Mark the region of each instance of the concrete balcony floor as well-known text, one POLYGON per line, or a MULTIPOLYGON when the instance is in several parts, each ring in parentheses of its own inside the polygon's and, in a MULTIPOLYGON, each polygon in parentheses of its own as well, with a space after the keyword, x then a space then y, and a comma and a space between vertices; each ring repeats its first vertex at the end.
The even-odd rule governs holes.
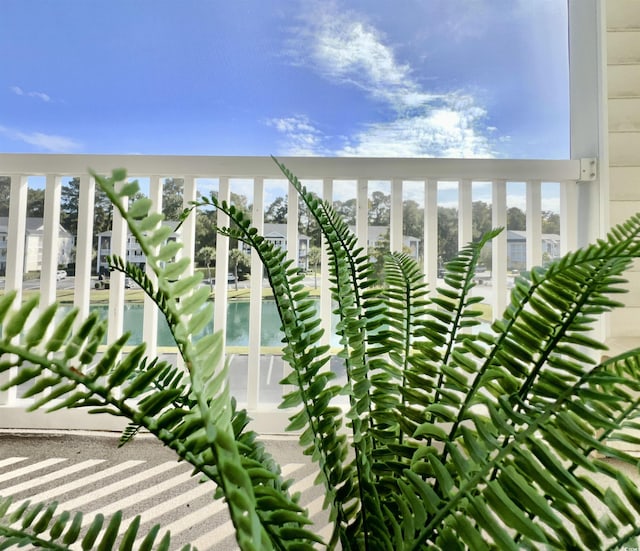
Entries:
MULTIPOLYGON (((212 501, 214 486, 210 483, 199 483, 199 478, 191 476, 192 469, 186 463, 177 463, 175 454, 148 435, 141 435, 122 448, 118 448, 118 433, 70 431, 0 431, 0 496, 11 496, 15 503, 29 500, 33 503, 59 501, 58 510, 82 511, 86 522, 101 511, 107 518, 117 510, 123 510, 123 524, 128 525, 137 514, 142 516, 140 534, 145 534, 153 525, 160 523, 162 527, 158 540, 167 529, 171 531, 172 550, 191 542, 201 550, 225 551, 238 549, 225 504, 222 500, 212 501)), ((279 463, 286 477, 295 479, 291 492, 301 492, 301 505, 309 509, 316 524, 315 529, 326 537, 326 514, 322 509, 324 491, 313 483, 317 473, 316 468, 303 453, 294 437, 274 437, 263 441, 279 463)))

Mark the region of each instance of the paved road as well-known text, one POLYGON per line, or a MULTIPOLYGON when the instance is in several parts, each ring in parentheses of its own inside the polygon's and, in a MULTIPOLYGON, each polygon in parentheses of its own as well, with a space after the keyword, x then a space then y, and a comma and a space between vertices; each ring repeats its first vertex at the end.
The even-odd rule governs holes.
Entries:
MULTIPOLYGON (((237 550, 232 526, 223 501, 212 501, 213 485, 193 479, 189 465, 176 462, 174 454, 145 434, 121 449, 117 447, 117 435, 105 433, 21 433, 0 431, 0 495, 13 497, 14 501, 59 501, 59 510, 83 511, 87 520, 100 511, 107 516, 118 510, 123 510, 124 524, 129 524, 137 514, 142 516, 141 535, 158 522, 172 533, 172 549, 180 549, 185 543, 192 543, 202 550, 237 550)), ((309 510, 319 532, 327 537, 326 514, 321 509, 324 495, 321 489, 313 484, 317 473, 315 468, 301 452, 297 442, 288 438, 266 440, 269 450, 279 462, 285 475, 296 480, 291 492, 302 492, 301 504, 309 510)))

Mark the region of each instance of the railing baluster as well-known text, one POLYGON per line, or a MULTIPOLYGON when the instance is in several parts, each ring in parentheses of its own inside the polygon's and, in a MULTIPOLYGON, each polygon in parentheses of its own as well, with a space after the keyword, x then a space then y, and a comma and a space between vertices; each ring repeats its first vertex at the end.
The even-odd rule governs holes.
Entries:
POLYGON ((403 183, 402 179, 394 178, 391 182, 391 198, 390 221, 390 250, 399 252, 403 251, 403 183))
MULTIPOLYGON (((191 215, 183 223, 180 230, 180 237, 183 243, 183 248, 179 253, 181 257, 187 257, 192 260, 186 273, 191 276, 194 272, 194 268, 196 232, 196 223, 198 214, 197 210, 193 210, 191 215)), ((196 200, 197 196, 197 190, 195 178, 192 176, 184 176, 183 201, 183 208, 189 207, 191 202, 196 200)))
POLYGON ((424 186, 424 233, 423 237, 424 241, 423 246, 424 270, 430 289, 433 290, 437 287, 437 272, 439 268, 438 239, 438 182, 434 179, 426 179, 424 186))
POLYGON ((542 219, 541 208, 541 181, 534 180, 526 183, 526 267, 529 271, 533 266, 542 264, 542 238, 541 223, 542 219))
POLYGON ((472 195, 472 185, 470 180, 464 179, 459 182, 458 187, 458 243, 460 249, 465 246, 473 240, 472 195))
MULTIPOLYGON (((123 334, 124 318, 124 275, 120 272, 115 270, 110 273, 109 285, 108 325, 107 336, 109 343, 115 340, 123 334)), ((118 210, 114 208, 112 222, 112 233, 110 255, 127 259, 127 244, 128 236, 127 227, 124 219, 118 210)), ((122 182, 116 185, 122 186, 122 182)), ((128 204, 123 204, 127 208, 128 204)))
MULTIPOLYGON (((249 410, 257 410, 259 402, 261 343, 262 289, 263 287, 262 264, 256 251, 252 249, 251 258, 250 302, 249 325, 249 342, 247 384, 247 406, 249 410)), ((264 227, 264 178, 254 178, 253 197, 252 223, 262 235, 264 227)))
MULTIPOLYGON (((147 353, 153 357, 157 352, 158 341, 157 337, 158 333, 158 309, 153 299, 145 294, 143 302, 143 340, 147 346, 147 353)), ((159 175, 152 175, 149 180, 149 198, 152 204, 151 209, 152 212, 162 212, 163 204, 163 183, 159 175)), ((145 270, 146 275, 155 285, 157 282, 157 278, 154 273, 147 264, 145 270)), ((159 247, 155 247, 156 251, 159 247)))
MULTIPOLYGON (((329 270, 327 250, 325 244, 321 242, 321 263, 320 286, 320 314, 324 331, 322 344, 330 344, 332 327, 332 304, 329 286, 329 270)), ((333 205, 333 179, 324 177, 322 195, 323 199, 333 205)), ((313 275, 317 279, 317 273, 313 275)))
POLYGON ((286 237, 287 249, 287 259, 292 261, 292 267, 298 267, 299 263, 299 233, 298 229, 299 205, 298 195, 292 184, 288 182, 287 193, 287 204, 288 204, 286 237))
POLYGON ((11 175, 11 181, 10 202, 8 222, 7 251, 5 290, 14 289, 18 292, 17 301, 21 300, 23 285, 23 278, 25 270, 25 252, 26 222, 28 179, 26 175, 11 175))
POLYGON ((357 179, 356 212, 356 233, 360 246, 364 248, 365 254, 368 249, 368 217, 369 213, 368 200, 368 181, 364 179, 357 179))
POLYGON ((78 217, 76 232, 75 284, 74 305, 81 311, 76 322, 78 324, 88 315, 90 307, 91 289, 91 271, 93 246, 95 195, 95 179, 87 174, 83 174, 79 178, 78 217))
POLYGON ((56 289, 58 262, 59 240, 58 241, 60 218, 61 187, 61 176, 48 174, 46 178, 44 209, 42 249, 42 264, 40 277, 41 305, 48 305, 56 301, 56 289))
POLYGON ((501 227, 505 228, 492 242, 492 277, 493 287, 492 316, 494 319, 502 315, 506 307, 507 301, 507 282, 506 278, 507 268, 507 203, 506 182, 503 180, 495 180, 492 184, 492 225, 494 228, 501 227))
MULTIPOLYGON (((227 277, 218 277, 219 273, 226 274, 228 270, 229 244, 229 237, 222 235, 218 235, 216 242, 215 287, 214 322, 214 331, 222 331, 226 339, 227 307, 227 302, 226 298, 227 288, 227 277)), ((218 200, 230 203, 230 186, 228 177, 220 177, 219 181, 218 200)), ((230 223, 228 216, 219 210, 216 213, 216 222, 219 227, 228 227, 230 223)))

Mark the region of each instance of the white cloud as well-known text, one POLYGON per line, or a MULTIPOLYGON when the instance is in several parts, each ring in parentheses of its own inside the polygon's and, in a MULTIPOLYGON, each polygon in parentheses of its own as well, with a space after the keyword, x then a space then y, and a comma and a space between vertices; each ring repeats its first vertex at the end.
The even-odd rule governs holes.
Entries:
POLYGON ((32 91, 24 91, 21 87, 17 86, 11 86, 10 88, 13 93, 19 96, 25 96, 35 98, 47 103, 52 101, 50 96, 44 92, 32 91))
POLYGON ((0 126, 0 133, 13 140, 20 141, 34 146, 40 149, 53 153, 69 153, 77 150, 81 148, 81 144, 73 139, 67 137, 39 132, 28 133, 2 126, 0 126))
POLYGON ((301 154, 328 154, 355 156, 460 157, 494 157, 489 137, 496 134, 495 127, 484 128, 482 124, 486 112, 470 94, 454 90, 447 94, 436 94, 424 89, 414 77, 411 66, 398 60, 386 37, 375 27, 367 23, 359 13, 339 11, 334 3, 323 3, 308 11, 302 26, 295 30, 296 38, 291 47, 292 56, 297 64, 305 65, 334 83, 359 87, 371 99, 380 103, 390 115, 386 120, 371 122, 344 140, 344 147, 330 152, 324 147, 328 140, 302 116, 280 119, 281 123, 271 125, 287 136, 291 152, 297 151, 301 154))
POLYGON ((312 125, 307 116, 302 115, 281 118, 273 118, 266 121, 266 124, 274 128, 284 136, 284 140, 281 146, 283 154, 297 156, 311 156, 326 153, 323 145, 324 137, 323 133, 312 125))
POLYGON ((390 122, 372 123, 352 138, 351 142, 338 154, 350 156, 399 157, 435 157, 466 158, 489 157, 493 156, 489 140, 476 132, 474 127, 479 118, 483 116, 484 112, 475 107, 465 110, 456 111, 442 107, 429 110, 420 115, 398 118, 390 122))

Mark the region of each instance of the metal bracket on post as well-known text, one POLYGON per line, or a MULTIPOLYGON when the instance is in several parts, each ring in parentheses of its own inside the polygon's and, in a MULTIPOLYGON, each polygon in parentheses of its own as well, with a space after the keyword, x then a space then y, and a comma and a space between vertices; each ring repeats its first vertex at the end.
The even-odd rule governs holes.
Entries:
POLYGON ((581 158, 580 161, 580 175, 579 182, 593 181, 597 178, 597 158, 581 158))

